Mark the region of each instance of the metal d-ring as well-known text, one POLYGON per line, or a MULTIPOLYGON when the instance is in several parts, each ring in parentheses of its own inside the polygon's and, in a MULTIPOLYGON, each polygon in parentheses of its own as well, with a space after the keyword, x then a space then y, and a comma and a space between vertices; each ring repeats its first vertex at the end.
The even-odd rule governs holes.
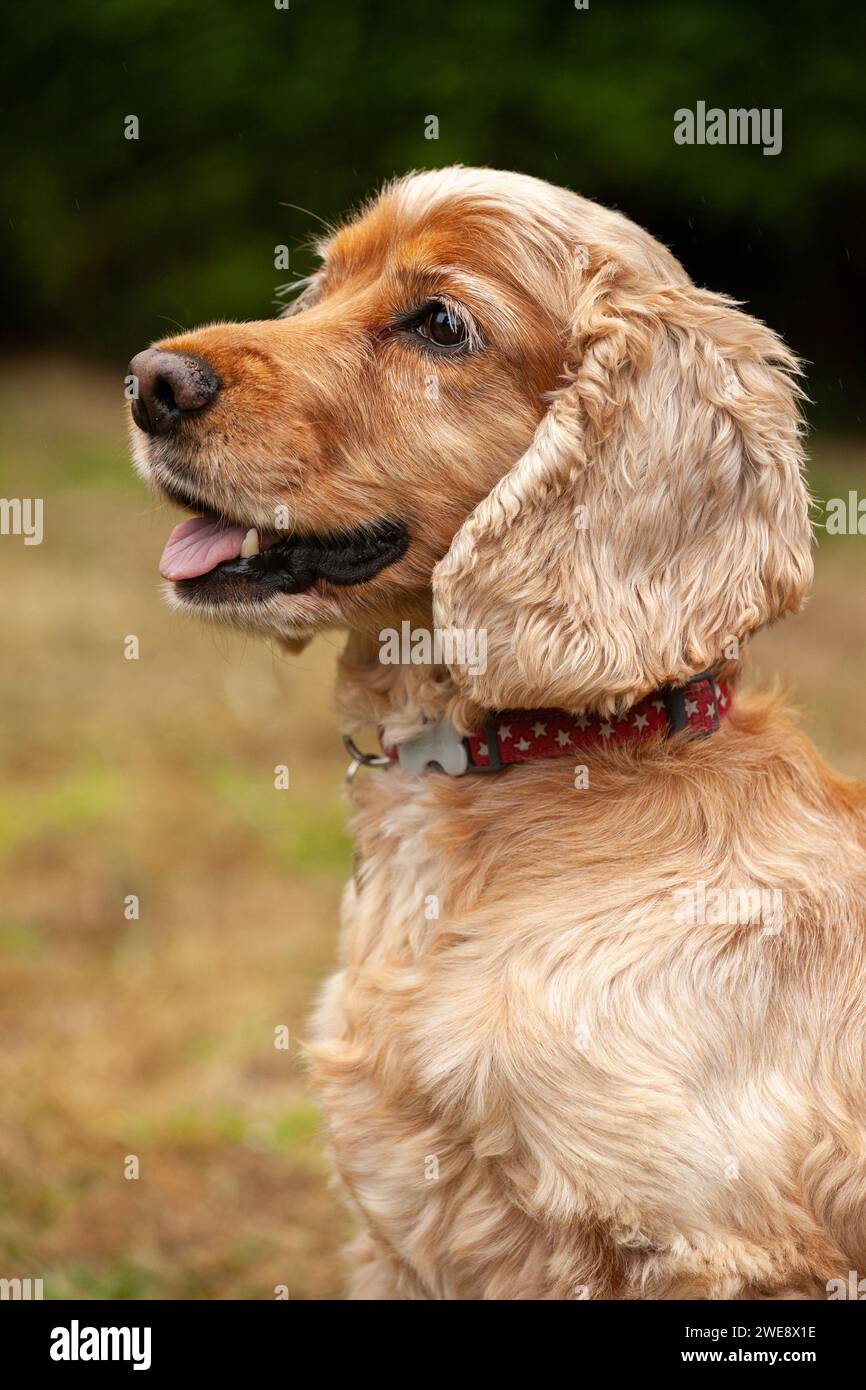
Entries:
POLYGON ((350 735, 343 735, 342 739, 345 749, 350 755, 352 759, 346 774, 346 780, 351 783, 361 766, 391 766, 393 760, 386 755, 379 755, 361 752, 350 735))

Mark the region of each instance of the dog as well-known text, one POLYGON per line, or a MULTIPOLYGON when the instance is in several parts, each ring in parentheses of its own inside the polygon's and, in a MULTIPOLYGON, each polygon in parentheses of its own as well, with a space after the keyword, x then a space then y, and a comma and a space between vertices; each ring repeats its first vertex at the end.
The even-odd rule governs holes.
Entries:
POLYGON ((671 253, 623 215, 520 173, 454 167, 398 179, 320 245, 321 265, 274 321, 215 324, 165 339, 130 363, 135 464, 150 486, 194 515, 173 531, 160 565, 174 607, 301 647, 323 628, 348 631, 338 669, 337 709, 351 748, 355 872, 344 893, 341 967, 320 996, 309 1053, 335 1165, 358 1222, 348 1295, 360 1299, 665 1299, 826 1298, 830 1281, 866 1267, 866 934, 866 788, 831 771, 774 696, 742 697, 736 688, 751 634, 801 607, 813 573, 810 501, 804 478, 798 361, 776 335, 725 297, 696 287, 671 253), (485 633, 484 662, 443 640, 432 663, 381 659, 383 632, 485 633), (372 724, 382 745, 360 745, 372 724))

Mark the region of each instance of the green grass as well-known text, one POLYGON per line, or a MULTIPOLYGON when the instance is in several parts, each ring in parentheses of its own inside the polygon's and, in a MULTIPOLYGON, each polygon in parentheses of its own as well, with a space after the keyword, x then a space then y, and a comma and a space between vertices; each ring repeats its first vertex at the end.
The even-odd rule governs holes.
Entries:
POLYGON ((272 769, 251 769, 224 761, 212 763, 207 770, 207 783, 212 792, 231 808, 246 828, 260 840, 277 865, 296 874, 347 874, 351 866, 351 843, 345 827, 346 809, 340 800, 327 800, 320 804, 294 787, 291 778, 287 789, 276 789, 272 769))
POLYGON ((104 823, 117 809, 122 793, 121 782, 112 770, 99 766, 92 766, 62 777, 47 786, 10 789, 0 793, 0 856, 8 855, 45 835, 81 828, 93 829, 104 823))

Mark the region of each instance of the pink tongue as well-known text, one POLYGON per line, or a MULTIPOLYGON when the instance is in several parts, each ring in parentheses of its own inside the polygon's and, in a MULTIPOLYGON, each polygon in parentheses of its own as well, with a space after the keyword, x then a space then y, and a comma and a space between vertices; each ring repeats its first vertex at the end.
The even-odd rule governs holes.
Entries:
POLYGON ((204 575, 221 563, 239 557, 246 532, 242 526, 226 527, 217 517, 205 516, 189 519, 175 527, 167 542, 160 561, 159 570, 162 577, 171 580, 184 580, 204 575))

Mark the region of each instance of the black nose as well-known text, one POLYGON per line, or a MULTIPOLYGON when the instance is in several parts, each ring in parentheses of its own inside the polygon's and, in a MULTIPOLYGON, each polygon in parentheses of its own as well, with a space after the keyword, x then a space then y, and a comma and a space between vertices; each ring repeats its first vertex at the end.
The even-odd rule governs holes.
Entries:
POLYGON ((206 362, 191 354, 150 348, 139 353, 129 362, 128 375, 136 379, 138 384, 137 396, 132 398, 132 414, 137 427, 150 434, 164 434, 175 430, 184 418, 203 409, 214 399, 222 383, 206 362))

